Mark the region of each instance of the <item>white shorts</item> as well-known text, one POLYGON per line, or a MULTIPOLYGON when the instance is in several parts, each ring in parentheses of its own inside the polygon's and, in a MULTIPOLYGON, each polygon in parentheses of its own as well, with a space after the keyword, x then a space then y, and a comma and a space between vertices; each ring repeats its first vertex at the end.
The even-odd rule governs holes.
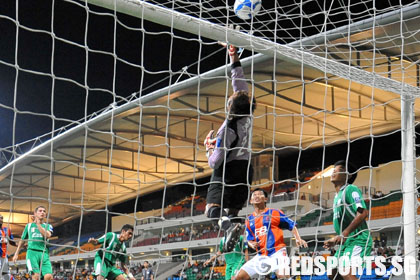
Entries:
POLYGON ((9 263, 7 258, 0 258, 0 268, 1 274, 8 274, 9 272, 9 263))
POLYGON ((276 266, 280 263, 289 265, 290 261, 287 255, 286 248, 282 248, 271 256, 267 256, 257 255, 247 262, 241 267, 241 270, 244 270, 249 276, 251 278, 257 275, 266 275, 276 270, 276 266))

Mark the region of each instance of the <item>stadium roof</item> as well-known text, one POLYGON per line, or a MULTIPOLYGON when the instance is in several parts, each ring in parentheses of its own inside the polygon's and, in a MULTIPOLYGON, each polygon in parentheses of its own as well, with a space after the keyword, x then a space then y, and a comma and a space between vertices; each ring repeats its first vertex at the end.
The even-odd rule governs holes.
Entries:
MULTIPOLYGON (((163 89, 120 106, 116 106, 34 148, 16 159, 0 170, 1 212, 12 212, 14 216, 10 221, 14 223, 26 223, 35 206, 41 204, 50 206, 50 223, 59 224, 79 216, 89 210, 97 210, 161 189, 165 186, 190 181, 210 174, 202 142, 209 130, 218 128, 225 119, 225 103, 227 92, 231 93, 228 68, 222 67, 163 89)), ((274 58, 264 55, 257 55, 243 60, 246 77, 254 80, 248 80, 258 104, 254 119, 252 146, 254 153, 279 153, 286 148, 308 148, 341 142, 373 134, 377 135, 400 129, 400 95, 348 81, 296 63, 279 60, 273 66, 274 58)), ((302 47, 330 58, 370 72, 373 66, 376 73, 418 87, 419 78, 420 35, 418 31, 420 8, 417 4, 404 12, 404 23, 399 22, 399 12, 377 18, 375 32, 371 29, 372 21, 366 21, 325 33, 329 45, 324 45, 324 36, 311 37, 289 45, 302 47), (352 30, 351 38, 343 36, 348 30, 352 30), (405 76, 401 77, 401 69, 405 70, 405 76)))

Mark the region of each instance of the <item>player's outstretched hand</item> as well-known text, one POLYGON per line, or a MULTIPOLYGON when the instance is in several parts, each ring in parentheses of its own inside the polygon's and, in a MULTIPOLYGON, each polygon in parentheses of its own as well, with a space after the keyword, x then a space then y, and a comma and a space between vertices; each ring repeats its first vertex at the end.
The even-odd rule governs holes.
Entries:
POLYGON ((209 151, 210 149, 214 149, 215 147, 216 142, 216 138, 212 138, 213 136, 214 130, 211 130, 206 137, 204 141, 204 146, 206 147, 206 151, 209 151))
POLYGON ((307 242, 305 240, 301 239, 297 239, 296 242, 297 246, 300 247, 308 248, 307 242))
POLYGON ((340 235, 336 235, 338 236, 335 236, 329 239, 324 242, 324 246, 323 247, 327 249, 329 249, 333 247, 338 244, 342 243, 342 237, 340 235))
POLYGON ((91 243, 95 245, 97 244, 97 240, 94 238, 89 238, 88 243, 91 243))
POLYGON ((248 244, 252 249, 257 250, 258 248, 258 242, 254 241, 248 241, 248 244))
POLYGON ((233 56, 237 55, 237 48, 235 46, 231 45, 230 44, 228 50, 229 56, 233 56))
POLYGON ((237 48, 235 46, 226 44, 227 43, 221 42, 217 42, 221 45, 226 48, 227 48, 228 52, 231 62, 231 63, 239 61, 239 57, 238 55, 237 48))
POLYGON ((13 262, 15 263, 16 262, 18 258, 18 254, 14 254, 13 258, 12 259, 13 262))

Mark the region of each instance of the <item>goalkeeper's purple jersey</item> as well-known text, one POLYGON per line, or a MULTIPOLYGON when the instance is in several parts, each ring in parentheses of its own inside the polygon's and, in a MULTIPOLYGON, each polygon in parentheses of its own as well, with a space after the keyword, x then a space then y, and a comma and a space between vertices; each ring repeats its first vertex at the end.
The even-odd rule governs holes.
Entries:
MULTIPOLYGON (((250 148, 249 146, 251 134, 251 125, 252 127, 251 117, 243 117, 237 120, 237 135, 233 129, 227 126, 227 120, 224 121, 217 133, 217 139, 215 149, 212 155, 208 159, 209 166, 214 169, 216 169, 220 167, 224 161, 225 155, 227 156, 226 163, 235 160, 244 160, 248 161, 250 158, 250 148), (238 138, 235 147, 232 147, 232 143, 238 138)), ((248 92, 248 87, 244 77, 243 70, 241 66, 233 68, 231 71, 233 92, 244 91, 248 92)))

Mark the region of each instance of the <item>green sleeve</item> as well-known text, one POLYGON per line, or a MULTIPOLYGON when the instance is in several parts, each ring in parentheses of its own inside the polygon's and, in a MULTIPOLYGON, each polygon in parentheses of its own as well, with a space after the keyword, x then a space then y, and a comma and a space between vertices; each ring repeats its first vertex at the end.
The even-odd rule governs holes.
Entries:
POLYGON ((25 227, 21 237, 22 240, 24 240, 28 239, 28 228, 30 224, 27 224, 25 227))
POLYGON ((50 232, 52 236, 53 232, 53 229, 52 225, 49 224, 45 224, 44 228, 45 230, 50 232))
POLYGON ((358 208, 360 208, 367 209, 366 205, 363 199, 362 194, 360 190, 357 186, 353 185, 349 185, 346 189, 346 195, 345 193, 346 199, 346 203, 350 206, 352 210, 356 213, 358 208))
POLYGON ((98 239, 97 240, 98 244, 103 244, 105 241, 105 244, 109 244, 111 241, 113 237, 113 233, 111 232, 109 232, 107 233, 98 239))

